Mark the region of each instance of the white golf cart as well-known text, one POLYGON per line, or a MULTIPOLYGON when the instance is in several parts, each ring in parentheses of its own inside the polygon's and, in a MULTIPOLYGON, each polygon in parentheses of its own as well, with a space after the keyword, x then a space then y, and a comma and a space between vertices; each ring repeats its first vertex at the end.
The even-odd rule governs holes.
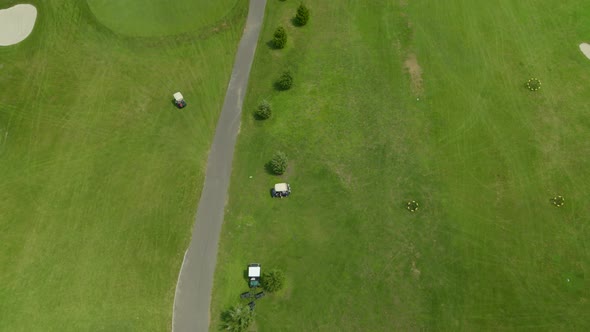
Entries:
POLYGON ((174 100, 175 105, 179 108, 183 108, 187 105, 183 98, 182 94, 179 92, 177 92, 173 94, 174 100))
POLYGON ((261 265, 257 263, 253 263, 248 265, 248 271, 249 287, 252 288, 259 287, 260 285, 261 269, 261 265))
POLYGON ((273 197, 280 197, 278 198, 286 197, 290 195, 291 191, 290 185, 286 183, 277 183, 279 184, 275 184, 274 188, 271 191, 272 198, 273 197))

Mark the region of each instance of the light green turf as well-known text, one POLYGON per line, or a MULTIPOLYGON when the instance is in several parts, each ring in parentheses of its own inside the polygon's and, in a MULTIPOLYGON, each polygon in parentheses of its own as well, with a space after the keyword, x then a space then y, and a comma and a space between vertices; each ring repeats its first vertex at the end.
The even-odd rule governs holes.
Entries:
POLYGON ((491 2, 453 1, 337 1, 313 2, 309 27, 295 28, 290 24, 298 2, 270 2, 261 42, 268 42, 278 24, 286 25, 290 39, 286 50, 259 48, 253 70, 236 154, 229 207, 222 234, 213 301, 213 331, 219 326, 220 312, 239 301, 239 294, 248 288, 242 277, 247 263, 260 262, 264 270, 279 267, 287 273, 287 289, 258 301, 256 324, 259 331, 404 331, 545 330, 586 331, 590 329, 590 229, 588 225, 590 189, 590 120, 587 103, 590 92, 590 62, 578 49, 578 43, 590 39, 590 29, 583 19, 590 14, 590 7, 583 1, 544 2, 503 0, 491 2), (277 149, 290 155, 290 168, 284 177, 268 176, 263 166, 277 149), (414 53, 422 70, 422 93, 413 93, 404 62, 414 53), (287 66, 293 70, 295 87, 286 93, 272 90, 272 83, 287 66), (250 113, 264 97, 272 103, 274 112, 270 120, 256 122, 250 113), (270 199, 268 189, 278 181, 289 181, 294 192, 288 199, 270 199), (536 94, 523 87, 529 77, 538 77, 544 84, 536 94), (566 206, 557 210, 548 200, 556 193, 566 196, 566 206), (412 215, 403 205, 412 198, 420 202, 420 210, 412 215))
MULTIPOLYGON (((175 0, 171 1, 157 0, 87 0, 89 6, 99 21, 114 32, 132 36, 164 36, 187 32, 193 32, 216 23, 221 20, 232 11, 239 1, 235 0, 175 0)), ((225 24, 234 23, 225 20, 225 24)))
MULTIPOLYGON (((0 47, 0 220, 0 331, 165 331, 170 329, 174 293, 179 269, 188 243, 203 179, 207 153, 229 80, 235 53, 247 10, 247 3, 242 3, 224 18, 229 24, 213 33, 207 29, 175 39, 126 39, 118 37, 94 21, 89 9, 80 1, 57 0, 53 1, 32 1, 40 13, 32 35, 22 43, 11 47, 0 47), (172 105, 172 93, 182 91, 188 103, 187 109, 179 110, 172 105)), ((2 7, 15 3, 0 1, 2 7)))

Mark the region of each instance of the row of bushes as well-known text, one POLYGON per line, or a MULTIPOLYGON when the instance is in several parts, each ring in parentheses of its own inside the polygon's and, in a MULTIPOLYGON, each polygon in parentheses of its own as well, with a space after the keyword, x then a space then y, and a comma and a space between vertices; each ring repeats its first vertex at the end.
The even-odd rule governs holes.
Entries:
MULTIPOLYGON (((283 91, 288 90, 292 87, 293 83, 293 77, 291 71, 285 71, 276 82, 275 85, 277 89, 283 91)), ((267 100, 263 100, 258 106, 254 113, 257 119, 262 120, 268 119, 272 113, 272 108, 270 104, 267 100)))
MULTIPOLYGON (((283 49, 287 43, 287 33, 284 27, 280 26, 274 32, 271 44, 275 49, 283 49)), ((303 3, 298 7, 296 15, 293 20, 294 24, 297 26, 305 26, 309 20, 310 14, 309 10, 303 3)), ((289 90, 293 84, 293 77, 291 72, 287 70, 283 73, 275 83, 276 88, 281 91, 289 90)), ((264 100, 255 112, 256 117, 262 120, 267 119, 272 115, 272 110, 269 103, 265 100, 264 100)))
MULTIPOLYGON (((277 151, 267 165, 267 169, 271 172, 277 175, 282 175, 286 171, 288 164, 288 157, 283 151, 277 151)), ((280 25, 275 31, 273 35, 272 46, 276 49, 283 49, 287 43, 287 31, 280 25)), ((298 7, 296 15, 293 19, 293 23, 297 26, 305 26, 309 20, 310 14, 309 10, 303 3, 298 7)), ((281 91, 289 90, 293 84, 293 77, 291 72, 287 70, 283 73, 275 83, 276 88, 281 91)), ((258 106, 255 112, 256 119, 265 120, 271 117, 272 113, 272 106, 267 100, 263 100, 258 106)))
MULTIPOLYGON (((309 9, 302 3, 298 8, 295 18, 293 19, 293 23, 297 26, 302 26, 306 25, 309 20, 310 14, 309 9)), ((278 27, 273 36, 272 44, 275 48, 280 49, 285 48, 287 41, 287 35, 286 30, 282 27, 278 27)))
MULTIPOLYGON (((254 313, 252 309, 243 304, 238 304, 225 311, 222 315, 222 329, 229 331, 246 331, 254 319, 254 313)), ((285 278, 284 273, 280 270, 274 269, 264 273, 261 277, 261 286, 267 292, 271 293, 276 292, 282 289, 285 282, 285 278)), ((266 165, 268 170, 277 175, 285 174, 288 164, 288 157, 283 151, 277 151, 272 158, 266 165)), ((272 47, 276 49, 283 49, 287 43, 287 32, 283 27, 279 26, 275 31, 271 43, 272 47)), ((308 8, 303 3, 298 7, 296 15, 293 19, 294 26, 305 26, 309 20, 310 13, 308 8)), ((270 118, 272 114, 272 106, 265 98, 258 106, 254 113, 257 119, 262 120, 270 118)), ((293 84, 293 77, 290 71, 285 71, 275 83, 275 87, 281 91, 289 90, 293 84)))

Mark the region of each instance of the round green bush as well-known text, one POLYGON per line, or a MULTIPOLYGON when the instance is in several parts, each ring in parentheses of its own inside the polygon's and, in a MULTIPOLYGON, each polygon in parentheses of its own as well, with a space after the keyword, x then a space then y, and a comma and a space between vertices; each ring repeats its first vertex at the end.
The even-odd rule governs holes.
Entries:
POLYGON ((304 26, 308 22, 310 14, 308 9, 303 3, 297 8, 297 13, 294 20, 295 24, 299 26, 304 26))
POLYGON ((279 26, 275 31, 273 36, 273 40, 272 43, 275 48, 280 49, 284 48, 286 46, 287 40, 287 35, 286 31, 283 27, 279 26))
POLYGON ((291 88, 293 84, 293 79, 292 75, 290 71, 285 71, 276 83, 278 88, 281 90, 287 90, 291 88))
POLYGON ((541 83, 539 79, 535 78, 532 78, 527 81, 526 86, 530 91, 536 91, 540 89, 541 87, 541 83))
POLYGON ((276 292, 282 289, 284 285, 285 281, 285 277, 282 271, 277 269, 273 269, 268 272, 263 273, 261 279, 261 284, 263 289, 269 293, 276 292))
POLYGON ((286 154, 280 151, 277 151, 269 163, 270 168, 273 173, 277 175, 281 175, 286 171, 288 164, 288 159, 286 154))
POLYGON ((263 100, 260 104, 255 112, 255 114, 257 118, 262 120, 267 119, 271 116, 272 112, 271 106, 269 102, 265 100, 263 100))

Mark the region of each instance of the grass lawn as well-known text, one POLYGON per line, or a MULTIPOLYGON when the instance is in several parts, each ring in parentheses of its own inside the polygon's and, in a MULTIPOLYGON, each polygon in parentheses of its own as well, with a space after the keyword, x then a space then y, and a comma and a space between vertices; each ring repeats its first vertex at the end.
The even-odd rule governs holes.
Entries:
POLYGON ((106 26, 114 31, 125 35, 138 36, 165 36, 185 32, 195 32, 202 28, 216 23, 221 18, 231 13, 235 6, 243 6, 244 1, 232 0, 177 0, 173 1, 153 0, 86 0, 96 18, 106 26))
POLYGON ((248 288, 242 274, 248 262, 261 262, 263 269, 280 268, 288 275, 286 289, 257 303, 255 329, 262 331, 357 331, 590 330, 590 229, 588 225, 590 189, 590 119, 586 100, 590 92, 590 64, 577 47, 590 37, 590 30, 583 18, 590 14, 590 6, 582 1, 543 2, 502 0, 493 2, 439 1, 328 1, 312 3, 310 25, 297 29, 290 23, 298 3, 270 1, 250 84, 235 160, 229 204, 221 240, 213 299, 212 330, 218 330, 220 313, 239 301, 239 294, 248 288), (263 167, 277 149, 290 155, 290 169, 281 177, 269 175, 263 167), (278 25, 286 26, 290 38, 286 50, 274 50, 264 46, 278 25), (274 91, 272 83, 286 67, 294 72, 295 86, 287 92, 274 91), (271 199, 267 192, 275 182, 289 181, 294 193, 287 199, 271 199), (256 121, 250 113, 263 98, 274 105, 270 120, 256 121), (531 76, 542 80, 539 92, 529 92, 523 85, 531 76), (566 197, 565 207, 555 208, 548 200, 558 193, 566 197), (410 213, 403 205, 414 198, 421 204, 418 212, 410 213))
MULTIPOLYGON (((38 19, 32 35, 18 46, 0 47, 0 225, 0 331, 165 331, 170 329, 174 293, 179 269, 188 241, 203 180, 207 153, 222 104, 247 10, 247 3, 241 2, 222 16, 206 18, 215 25, 181 36, 136 39, 115 34, 98 23, 84 1, 62 0, 34 2, 38 10, 38 19), (171 95, 180 89, 189 103, 183 111, 174 108, 171 95)), ((5 9, 17 1, 0 1, 0 6, 5 9)), ((200 17, 199 12, 192 12, 193 20, 200 17)))

